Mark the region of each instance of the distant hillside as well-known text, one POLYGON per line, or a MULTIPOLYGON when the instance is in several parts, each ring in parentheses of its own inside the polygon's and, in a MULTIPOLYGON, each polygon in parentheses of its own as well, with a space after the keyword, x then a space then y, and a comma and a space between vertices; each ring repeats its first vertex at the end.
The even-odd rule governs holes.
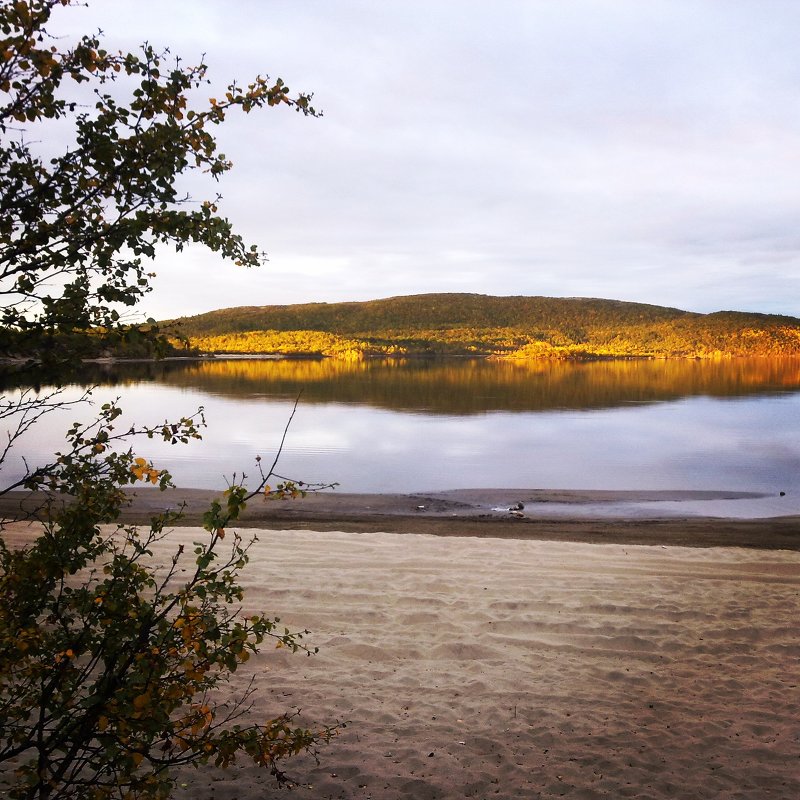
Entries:
POLYGON ((646 304, 587 298, 498 297, 469 294, 425 294, 362 302, 283 305, 224 309, 173 321, 192 346, 208 352, 231 353, 278 353, 356 358, 373 355, 467 354, 514 358, 647 357, 702 357, 800 354, 800 318, 730 311, 702 314, 646 304))

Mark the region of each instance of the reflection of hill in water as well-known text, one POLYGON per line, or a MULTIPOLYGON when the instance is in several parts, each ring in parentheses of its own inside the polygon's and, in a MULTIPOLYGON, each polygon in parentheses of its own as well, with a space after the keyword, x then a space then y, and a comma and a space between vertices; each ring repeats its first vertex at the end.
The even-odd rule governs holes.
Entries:
POLYGON ((690 396, 737 397, 800 390, 800 358, 758 358, 711 362, 690 360, 565 362, 559 361, 499 362, 467 359, 345 362, 341 361, 233 360, 117 366, 101 383, 146 380, 231 397, 275 396, 294 399, 302 390, 304 403, 334 402, 364 404, 387 409, 454 414, 467 414, 491 411, 532 411, 605 408, 640 402, 670 401, 690 396))
POLYGON ((124 386, 145 381, 235 398, 274 397, 293 399, 301 392, 305 403, 355 403, 396 410, 454 414, 468 414, 492 411, 534 411, 606 408, 641 402, 672 401, 691 396, 736 397, 800 391, 800 358, 756 358, 715 361, 674 360, 658 361, 643 360, 576 362, 552 361, 505 362, 468 359, 362 361, 226 360, 98 365, 83 365, 78 383, 124 386))

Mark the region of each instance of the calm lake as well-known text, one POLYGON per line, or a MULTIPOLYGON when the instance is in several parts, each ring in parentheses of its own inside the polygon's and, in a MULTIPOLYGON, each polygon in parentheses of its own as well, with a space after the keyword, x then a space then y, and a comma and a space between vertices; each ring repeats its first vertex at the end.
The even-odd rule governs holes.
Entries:
MULTIPOLYGON (((185 415, 203 405, 209 426, 202 442, 176 447, 143 439, 135 449, 171 471, 178 486, 220 488, 233 473, 252 473, 257 454, 270 461, 297 396, 301 397, 279 468, 282 475, 307 481, 336 481, 344 492, 409 492, 455 488, 498 487, 607 489, 708 489, 800 494, 800 359, 701 361, 500 362, 466 359, 359 362, 221 359, 217 360, 87 367, 82 385, 96 385, 96 402, 121 397, 126 419, 155 423, 185 415)), ((4 469, 3 484, 21 470, 21 455, 32 465, 44 461, 63 445, 65 428, 86 413, 68 409, 43 419, 18 447, 4 469)), ((76 396, 82 389, 71 385, 65 394, 76 396)), ((14 391, 7 379, 6 395, 14 391)))

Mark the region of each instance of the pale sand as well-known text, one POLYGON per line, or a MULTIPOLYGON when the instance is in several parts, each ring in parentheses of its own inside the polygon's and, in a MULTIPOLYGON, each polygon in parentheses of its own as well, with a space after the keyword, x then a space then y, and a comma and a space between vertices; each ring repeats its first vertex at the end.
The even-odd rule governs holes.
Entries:
MULTIPOLYGON (((290 628, 309 628, 320 653, 311 657, 268 649, 235 675, 232 688, 241 689, 254 671, 260 679, 255 711, 266 716, 302 707, 301 722, 311 726, 345 720, 349 725, 314 760, 304 755, 286 764, 298 786, 286 796, 265 773, 242 764, 225 773, 209 767, 189 773, 175 800, 258 800, 279 795, 297 800, 336 798, 576 798, 751 799, 800 797, 800 553, 782 550, 613 545, 409 534, 290 531, 257 531, 259 539, 242 579, 247 589, 245 610, 277 613, 290 628)), ((179 544, 208 536, 200 529, 180 528, 155 555, 162 560, 179 544)))
MULTIPOLYGON (((303 709, 301 720, 310 725, 348 720, 348 727, 320 753, 320 766, 307 757, 290 762, 289 772, 299 783, 291 798, 579 798, 800 798, 800 556, 797 552, 606 545, 368 533, 261 531, 246 578, 246 610, 269 609, 293 627, 308 627, 321 652, 313 658, 271 650, 248 663, 261 675, 258 710, 270 715, 296 706, 303 709)), ((253 768, 241 767, 230 773, 193 772, 191 786, 176 795, 181 799, 249 800, 273 795, 272 781, 253 768)), ((204 536, 202 531, 181 529, 174 540, 204 536)))

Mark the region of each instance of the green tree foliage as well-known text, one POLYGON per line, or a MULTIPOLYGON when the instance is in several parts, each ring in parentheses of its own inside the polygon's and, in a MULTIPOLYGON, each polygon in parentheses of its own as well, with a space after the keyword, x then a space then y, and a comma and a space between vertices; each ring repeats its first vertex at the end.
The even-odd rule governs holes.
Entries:
MULTIPOLYGON (((144 482, 165 489, 172 485, 170 476, 133 452, 129 439, 141 435, 180 445, 200 436, 202 413, 152 427, 122 426, 117 403, 107 403, 93 423, 72 425, 65 448, 47 465, 30 465, 22 479, 0 488, 0 495, 23 486, 43 500, 35 516, 42 532, 10 547, 5 539, 10 520, 0 520, 0 778, 11 798, 165 798, 170 794, 176 765, 214 763, 224 767, 245 754, 281 780, 281 760, 326 740, 334 731, 296 728, 287 714, 255 721, 248 717, 248 693, 229 706, 215 692, 266 639, 293 650, 304 649, 302 635, 280 627, 278 619, 258 613, 243 619, 237 612, 243 596, 237 577, 247 563, 249 544, 228 529, 252 496, 284 499, 301 495, 306 487, 274 475, 278 457, 250 490, 236 477, 203 517, 206 533, 189 554, 179 550, 165 567, 154 559, 153 549, 179 516, 171 512, 155 517, 147 531, 116 524, 131 485, 144 482)), ((202 244, 240 265, 253 266, 262 260, 256 247, 246 245, 217 210, 217 197, 195 203, 178 190, 179 178, 196 169, 217 179, 232 166, 218 149, 212 131, 232 111, 282 105, 313 116, 308 95, 291 96, 282 81, 258 77, 245 88, 231 83, 224 95, 199 106, 193 99, 207 81, 205 65, 189 66, 145 44, 138 54, 108 51, 97 36, 84 36, 71 47, 48 32, 52 14, 71 0, 2 0, 0 6, 0 291, 3 297, 1 346, 31 355, 41 367, 53 367, 81 356, 87 337, 105 344, 164 341, 155 325, 131 326, 123 315, 151 289, 147 266, 160 245, 202 244), (51 150, 71 130, 73 141, 59 154, 51 150)), ((59 391, 12 390, 0 397, 0 419, 9 431, 0 464, 43 415, 71 406, 59 391)))
POLYGON ((255 245, 246 245, 218 210, 216 196, 196 203, 181 193, 177 179, 191 171, 204 171, 216 180, 233 166, 217 146, 213 131, 234 108, 247 112, 260 107, 285 105, 305 114, 315 114, 308 95, 291 96, 283 81, 259 76, 245 88, 233 82, 221 98, 211 98, 206 106, 192 106, 192 92, 208 83, 205 64, 190 66, 145 44, 139 53, 109 52, 96 36, 85 36, 68 50, 45 29, 53 10, 70 0, 5 0, 0 7, 0 134, 0 292, 3 296, 2 322, 10 331, 26 334, 25 345, 45 360, 55 357, 52 345, 55 333, 89 330, 133 336, 131 328, 120 324, 121 309, 135 305, 149 290, 151 276, 146 266, 160 244, 170 244, 181 250, 188 242, 199 242, 239 265, 256 266, 263 258, 255 245), (53 156, 46 144, 48 133, 61 132, 68 125, 74 128, 74 143, 63 153, 53 156))
MULTIPOLYGON (((115 452, 111 446, 131 433, 115 434, 113 424, 122 411, 114 403, 104 405, 98 420, 88 426, 75 425, 68 434, 69 449, 29 478, 29 488, 47 489, 51 498, 66 494, 68 502, 50 502, 43 534, 27 547, 10 550, 0 539, 0 765, 13 772, 11 798, 144 798, 169 796, 173 781, 171 769, 182 764, 229 766, 243 752, 282 780, 281 761, 330 737, 332 729, 313 732, 294 726, 288 714, 259 723, 238 724, 248 706, 249 692, 229 705, 217 703, 213 692, 268 638, 282 647, 310 652, 302 643, 303 633, 279 627, 279 619, 257 614, 242 619, 235 611, 244 596, 236 578, 247 562, 249 546, 234 532, 227 552, 220 547, 228 529, 255 493, 285 497, 301 490, 289 482, 272 489, 266 483, 272 471, 264 472, 254 492, 234 483, 204 516, 205 538, 196 542, 191 557, 180 548, 167 566, 154 563, 152 549, 180 514, 168 512, 155 518, 149 530, 106 524, 116 519, 127 499, 122 487, 142 481, 168 488, 171 477, 131 451, 115 452)), ((138 432, 170 441, 197 439, 202 419, 189 418, 138 432)))

